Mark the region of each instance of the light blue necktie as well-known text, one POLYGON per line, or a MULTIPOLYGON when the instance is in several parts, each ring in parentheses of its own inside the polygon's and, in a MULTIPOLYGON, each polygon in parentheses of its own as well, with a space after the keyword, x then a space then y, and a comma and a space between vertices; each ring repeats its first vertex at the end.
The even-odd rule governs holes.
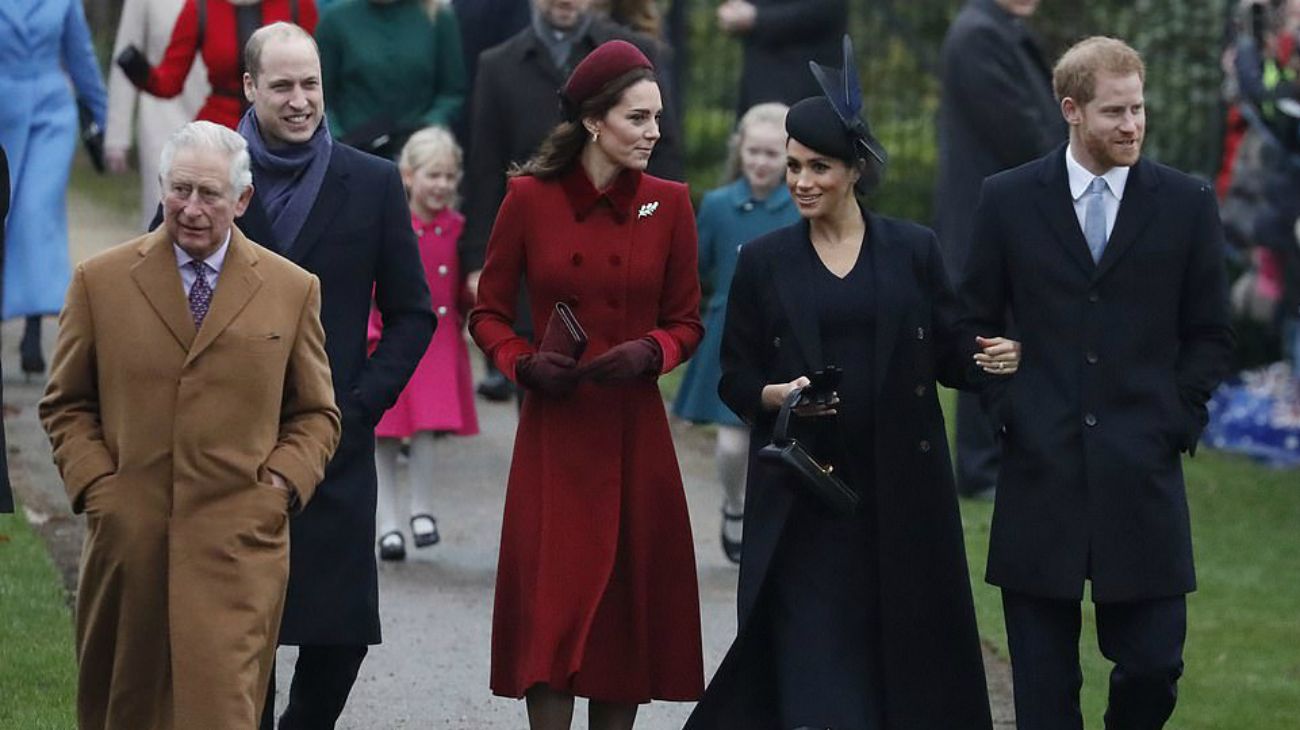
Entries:
POLYGON ((1107 243, 1107 227, 1104 196, 1108 186, 1105 179, 1101 177, 1094 177, 1084 194, 1087 199, 1085 210, 1084 236, 1091 253, 1094 263, 1099 262, 1107 243))

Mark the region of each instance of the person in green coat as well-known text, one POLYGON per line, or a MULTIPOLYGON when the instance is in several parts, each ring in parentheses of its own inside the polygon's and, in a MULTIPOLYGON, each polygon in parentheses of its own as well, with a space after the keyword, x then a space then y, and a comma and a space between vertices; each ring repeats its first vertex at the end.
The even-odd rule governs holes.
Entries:
POLYGON ((321 57, 324 92, 331 102, 328 118, 331 133, 346 144, 392 159, 414 131, 429 125, 449 127, 462 111, 467 85, 458 22, 445 0, 338 0, 322 13, 316 32, 321 57))

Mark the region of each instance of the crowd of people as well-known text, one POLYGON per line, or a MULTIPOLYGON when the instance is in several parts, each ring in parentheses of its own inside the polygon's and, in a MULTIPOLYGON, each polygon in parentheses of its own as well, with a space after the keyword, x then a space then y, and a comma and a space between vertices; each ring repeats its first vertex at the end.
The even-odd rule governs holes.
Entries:
MULTIPOLYGON (((26 318, 20 368, 43 373, 40 316, 61 313, 41 415, 73 508, 88 520, 75 617, 81 728, 334 728, 370 646, 381 642, 377 564, 439 543, 436 441, 479 432, 466 331, 520 410, 503 514, 491 642, 491 692, 523 700, 533 730, 567 729, 582 696, 594 730, 629 730, 646 701, 698 701, 687 729, 992 728, 956 495, 996 500, 987 579, 1002 590, 1021 729, 1078 727, 1080 603, 1090 582, 1102 651, 1112 663, 1108 726, 1159 729, 1174 710, 1194 569, 1180 454, 1194 453, 1233 347, 1222 233, 1213 187, 1143 157, 1145 66, 1137 52, 1117 38, 1085 38, 1051 65, 1027 25, 1038 0, 967 0, 943 43, 936 231, 869 208, 890 156, 871 129, 841 0, 727 0, 716 8, 716 27, 745 44, 745 69, 725 184, 691 205, 672 29, 653 0, 126 0, 106 91, 78 1, 0 6, 0 89, 23 101, 0 110, 0 145, 14 192, 5 240, 4 316, 26 318), (716 674, 705 684, 693 537, 658 376, 687 366, 673 413, 716 428, 722 550, 739 566, 739 631, 716 674), (111 173, 126 169, 133 146, 142 172, 141 236, 75 266, 68 262, 64 198, 80 107, 85 139, 111 173), (285 711, 276 718, 276 646, 299 647, 285 711), (961 390, 954 474, 937 386, 961 390), (406 449, 409 502, 400 498, 398 459, 406 449)), ((1254 95, 1266 124, 1288 114, 1283 97, 1254 95)))

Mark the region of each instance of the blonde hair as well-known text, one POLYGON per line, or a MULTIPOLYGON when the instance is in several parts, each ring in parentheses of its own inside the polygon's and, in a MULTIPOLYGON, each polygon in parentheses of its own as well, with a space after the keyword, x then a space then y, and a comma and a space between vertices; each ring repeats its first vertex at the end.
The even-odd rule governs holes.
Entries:
POLYGON ((755 126, 764 125, 771 125, 783 131, 789 107, 781 102, 766 102, 753 106, 741 116, 736 129, 728 140, 728 152, 724 167, 724 180, 733 181, 741 176, 740 154, 746 132, 755 126))
MULTIPOLYGON (((430 126, 419 130, 410 136, 403 147, 398 160, 398 165, 404 174, 413 173, 425 165, 445 156, 450 158, 457 172, 458 180, 463 174, 463 151, 453 136, 447 129, 437 126, 430 126)), ((458 195, 450 207, 455 208, 459 203, 458 195)))
POLYGON ((1124 76, 1136 73, 1141 81, 1145 82, 1145 66, 1139 53, 1120 39, 1102 36, 1092 36, 1075 44, 1059 59, 1053 70, 1053 88, 1058 101, 1070 98, 1080 105, 1085 105, 1095 97, 1097 73, 1103 73, 1124 76))

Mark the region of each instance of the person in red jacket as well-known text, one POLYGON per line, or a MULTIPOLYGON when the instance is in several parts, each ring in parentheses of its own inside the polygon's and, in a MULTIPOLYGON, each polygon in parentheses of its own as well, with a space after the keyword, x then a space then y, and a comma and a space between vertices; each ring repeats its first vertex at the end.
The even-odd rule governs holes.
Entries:
POLYGON ((234 129, 247 106, 243 91, 243 49, 249 36, 260 27, 278 21, 292 22, 313 33, 317 23, 318 13, 314 0, 186 0, 173 30, 169 44, 160 63, 152 68, 143 54, 133 46, 126 48, 116 59, 130 81, 146 93, 163 98, 171 98, 180 94, 195 58, 201 54, 207 69, 211 92, 195 119, 215 122, 234 129))
POLYGON ((529 162, 514 171, 490 238, 470 324, 472 336, 505 375, 525 388, 506 500, 495 597, 491 682, 494 694, 526 698, 532 730, 568 729, 575 695, 590 698, 591 729, 632 728, 638 704, 653 700, 694 701, 703 690, 698 590, 687 505, 657 378, 686 360, 701 341, 696 229, 687 187, 642 173, 660 136, 661 95, 649 59, 632 45, 615 39, 600 46, 577 65, 562 91, 564 119, 529 162), (558 303, 567 304, 585 332, 586 350, 570 346, 566 355, 550 344, 562 330, 553 319, 536 346, 513 331, 521 276, 534 322, 547 323, 558 303))

